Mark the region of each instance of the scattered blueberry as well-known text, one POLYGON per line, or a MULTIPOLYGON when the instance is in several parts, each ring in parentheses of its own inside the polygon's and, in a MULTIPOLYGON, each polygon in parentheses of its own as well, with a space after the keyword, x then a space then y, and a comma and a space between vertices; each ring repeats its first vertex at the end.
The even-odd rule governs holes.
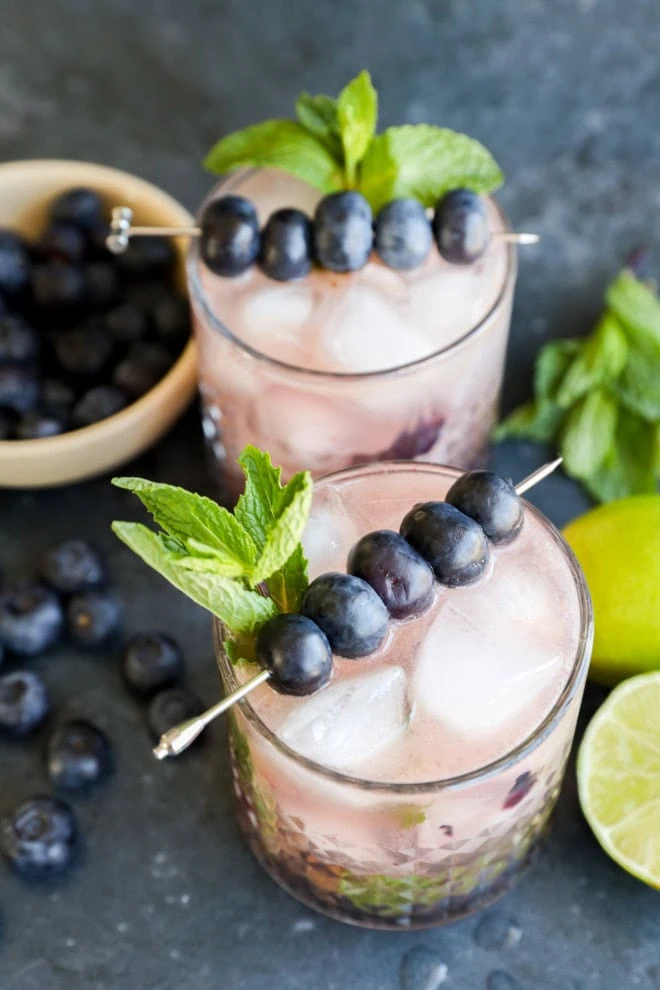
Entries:
POLYGON ((47 877, 62 871, 71 865, 75 855, 78 838, 78 828, 75 816, 71 808, 60 800, 48 797, 37 797, 23 803, 12 816, 4 819, 0 828, 0 844, 4 855, 13 867, 21 874, 34 877, 47 877))
POLYGON ((439 252, 445 260, 457 264, 470 264, 483 254, 488 244, 490 237, 487 218, 483 203, 478 195, 466 189, 456 189, 446 194, 436 205, 433 221, 433 231, 439 252))
POLYGON ((40 575, 47 584, 60 594, 73 594, 97 588, 103 585, 106 579, 106 569, 104 561, 96 548, 81 539, 69 539, 50 547, 44 554, 40 563, 40 575))
POLYGON ((15 654, 29 656, 38 655, 56 643, 62 634, 64 623, 62 608, 56 594, 39 584, 25 584, 8 589, 0 594, 0 640, 8 650, 15 654))
POLYGON ((395 269, 404 270, 412 269, 420 265, 426 260, 433 242, 432 229, 423 206, 418 200, 411 198, 400 198, 392 201, 382 208, 376 220, 374 235, 374 247, 385 264, 395 269))
POLYGON ((367 583, 358 577, 339 573, 329 573, 316 578, 309 586, 303 598, 302 609, 303 614, 314 621, 326 635, 334 653, 347 658, 358 658, 374 652, 384 640, 387 630, 389 616, 383 601, 367 583))
POLYGON ((72 420, 75 426, 80 428, 88 426, 115 415, 128 405, 128 396, 119 388, 113 385, 101 385, 93 388, 84 394, 74 408, 72 415, 72 420))
POLYGON ((169 275, 176 259, 176 254, 172 243, 165 238, 144 236, 138 236, 130 239, 128 249, 116 257, 117 268, 126 275, 137 278, 161 277, 169 275))
POLYGON ((171 685, 179 679, 183 670, 183 656, 179 645, 168 635, 158 632, 142 632, 132 637, 125 647, 122 658, 122 668, 124 677, 129 686, 140 694, 149 695, 171 685))
POLYGON ((115 268, 109 262, 97 261, 92 261, 83 268, 83 275, 85 283, 85 290, 86 300, 89 306, 95 309, 106 309, 118 301, 120 293, 120 282, 115 268))
POLYGON ((99 590, 93 590, 80 593, 71 598, 66 609, 67 628, 72 639, 82 648, 94 648, 107 642, 119 629, 121 617, 121 608, 118 600, 112 593, 99 590))
POLYGON ((28 250, 23 240, 15 231, 6 229, 0 227, 0 292, 5 296, 14 297, 25 293, 29 286, 31 279, 31 266, 28 250))
POLYGON ((15 736, 26 736, 34 730, 44 721, 50 710, 50 703, 46 686, 40 677, 33 672, 20 670, 0 677, 0 732, 15 736))
POLYGON ((203 707, 198 698, 191 692, 183 688, 173 687, 160 692, 154 696, 149 704, 146 715, 148 727, 156 741, 166 732, 181 722, 201 714, 203 707))
POLYGON ((247 270, 257 258, 260 245, 259 225, 255 208, 248 200, 240 196, 228 195, 212 201, 205 209, 202 216, 200 246, 201 257, 208 268, 216 274, 226 277, 236 276, 247 270))
POLYGON ((46 754, 46 769, 51 782, 57 789, 73 792, 78 792, 87 790, 108 776, 112 768, 112 753, 109 740, 103 732, 88 722, 81 720, 71 720, 56 727, 47 743, 46 754))
POLYGON ((488 563, 489 549, 487 537, 480 525, 446 502, 429 502, 415 505, 404 518, 399 532, 431 565, 439 582, 449 587, 455 587, 472 583, 479 578, 488 563))
POLYGON ((56 313, 69 312, 80 309, 85 301, 85 279, 81 268, 62 261, 55 261, 35 266, 33 273, 33 291, 35 303, 42 309, 56 313))
POLYGON ((135 342, 140 340, 146 335, 148 327, 147 318, 143 312, 130 302, 123 302, 109 311, 106 315, 104 325, 108 332, 115 341, 126 344, 135 342))
POLYGON ((151 310, 151 318, 155 335, 165 345, 178 345, 188 337, 190 332, 190 312, 188 300, 171 292, 161 292, 160 298, 156 301, 151 310))
POLYGON ((289 613, 276 616, 265 623, 258 633, 256 648, 257 657, 262 666, 271 671, 270 685, 279 692, 299 696, 311 694, 327 684, 332 674, 333 664, 332 651, 326 636, 316 623, 302 615, 289 613))
POLYGON ((20 420, 15 431, 15 435, 18 440, 24 440, 44 439, 62 434, 65 430, 66 426, 65 422, 52 413, 34 411, 26 413, 20 420))
POLYGON ((312 261, 313 231, 312 223, 304 213, 297 209, 280 209, 271 214, 263 229, 261 236, 261 247, 259 260, 260 266, 267 276, 278 281, 285 281, 306 276, 311 269, 312 261))
POLYGON ((62 420, 67 421, 77 398, 75 392, 67 382, 56 378, 48 378, 41 383, 40 400, 40 405, 43 410, 62 420))
POLYGON ((314 218, 314 237, 316 257, 323 267, 338 272, 348 272, 358 270, 366 264, 372 248, 373 237, 371 208, 365 198, 355 191, 345 191, 328 195, 319 201, 314 218))
POLYGON ((32 367, 15 365, 0 365, 0 408, 11 410, 19 414, 29 412, 36 406, 39 396, 39 382, 35 371, 32 367))
POLYGON ((37 252, 47 259, 68 262, 75 264, 79 263, 85 255, 87 247, 87 240, 84 232, 80 226, 67 221, 56 221, 47 228, 37 244, 37 252))
POLYGON ((68 190, 61 194, 53 201, 50 211, 51 221, 72 223, 89 230, 102 225, 105 209, 101 197, 95 190, 84 187, 77 187, 68 190))
POLYGON ((116 366, 113 376, 113 384, 121 389, 133 399, 137 399, 148 392, 160 381, 170 368, 172 364, 172 358, 169 352, 160 345, 149 343, 138 343, 131 348, 126 358, 116 366))
POLYGON ((113 344, 108 334, 95 325, 87 325, 68 330, 63 330, 54 335, 53 343, 56 359, 61 370, 68 375, 87 378, 99 376, 112 358, 113 344))
POLYGON ((349 573, 367 582, 378 594, 393 618, 401 619, 419 615, 429 607, 433 599, 434 573, 430 566, 418 552, 397 533, 385 530, 368 533, 358 541, 349 554, 347 569, 349 573))
POLYGON ((446 496, 446 501, 479 523, 491 541, 496 544, 505 544, 511 542, 521 530, 524 518, 522 502, 512 482, 501 477, 490 471, 479 470, 465 473, 454 483, 446 496))
POLYGON ((0 319, 0 363, 24 363, 34 361, 39 353, 39 339, 35 330, 24 322, 21 318, 16 316, 6 315, 0 319))

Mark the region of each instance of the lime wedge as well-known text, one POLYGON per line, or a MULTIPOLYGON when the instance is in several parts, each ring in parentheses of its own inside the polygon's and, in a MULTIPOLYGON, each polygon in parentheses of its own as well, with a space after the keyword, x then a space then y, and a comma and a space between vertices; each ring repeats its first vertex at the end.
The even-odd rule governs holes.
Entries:
POLYGON ((583 812, 601 846, 613 860, 638 879, 660 890, 660 671, 636 676, 620 684, 611 694, 590 722, 580 747, 577 766, 579 798, 583 812))

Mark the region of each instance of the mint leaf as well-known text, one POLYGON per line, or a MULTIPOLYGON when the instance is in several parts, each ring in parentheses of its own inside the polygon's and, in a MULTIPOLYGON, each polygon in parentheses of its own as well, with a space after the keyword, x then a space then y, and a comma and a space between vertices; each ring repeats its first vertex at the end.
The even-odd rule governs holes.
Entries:
POLYGON ((271 527, 277 517, 280 497, 283 489, 281 483, 281 468, 274 468, 269 454, 252 445, 247 445, 237 460, 246 477, 245 489, 238 500, 234 510, 234 515, 243 528, 249 532, 259 552, 263 551, 271 527))
POLYGON ((495 442, 499 442, 511 439, 526 439, 547 444, 553 440, 565 414, 555 403, 543 397, 539 397, 513 411, 509 416, 495 427, 492 435, 495 442))
POLYGON ((536 394, 541 397, 554 400, 564 375, 572 361, 583 346, 581 341, 570 339, 559 339, 548 343, 541 350, 536 361, 534 373, 534 386, 536 394))
POLYGON ((655 356, 638 347, 633 347, 630 351, 625 369, 616 387, 616 392, 623 404, 631 411, 651 422, 660 422, 660 356, 655 356))
POLYGON ((375 133, 378 113, 378 98, 369 73, 364 69, 359 75, 348 83, 340 93, 337 103, 337 116, 343 149, 347 181, 350 186, 354 185, 357 165, 362 159, 375 133))
POLYGON ((309 473, 302 472, 295 475, 280 493, 275 507, 275 516, 269 527, 265 541, 251 574, 251 582, 254 586, 268 578, 283 567, 299 545, 307 520, 311 506, 312 496, 312 481, 309 473))
POLYGON ((303 92, 298 96, 295 106, 296 115, 299 122, 307 131, 324 144, 335 160, 343 163, 343 150, 339 130, 339 125, 337 111, 337 101, 331 97, 323 94, 313 95, 303 92))
POLYGON ((209 498, 192 493, 178 487, 130 477, 114 478, 112 482, 115 486, 132 492, 137 495, 156 522, 168 535, 196 555, 214 556, 216 573, 231 577, 239 577, 249 573, 257 558, 257 549, 249 533, 231 513, 209 498))
POLYGON ((606 294, 606 302, 623 326, 631 341, 642 348, 660 356, 660 301, 652 290, 644 283, 637 279, 630 270, 624 269, 610 285, 606 294))
POLYGON ((615 440, 601 468, 582 482, 595 499, 604 502, 637 494, 653 493, 657 491, 656 475, 657 471, 657 427, 644 421, 642 418, 622 409, 619 413, 615 440))
POLYGON ((220 619, 232 634, 250 633, 278 612, 274 601, 246 588, 241 582, 207 572, 193 572, 181 566, 181 556, 168 545, 167 538, 138 523, 114 522, 111 527, 117 536, 150 566, 186 595, 220 619))
POLYGON ((566 371, 556 396, 557 402, 562 408, 567 409, 593 389, 602 385, 611 384, 620 374, 625 366, 628 355, 628 345, 624 331, 615 316, 606 311, 591 335, 584 343, 579 352, 566 371))
POLYGON ((324 143, 299 123, 283 119, 266 121, 227 135, 212 148, 204 162, 205 167, 218 175, 237 168, 251 166, 271 167, 281 169, 303 180, 325 194, 340 190, 343 186, 342 169, 324 143))
POLYGON ((583 479, 594 475, 605 460, 613 445, 617 423, 617 404, 604 389, 597 389, 579 401, 570 411, 563 428, 560 446, 566 469, 572 476, 583 479))
POLYGON ((308 586, 308 563, 305 557, 303 547, 299 544, 285 564, 268 579, 267 583, 268 591, 281 612, 299 612, 304 594, 308 586))
POLYGON ((421 124, 390 127, 373 139, 360 166, 358 189, 376 210, 396 197, 416 197, 425 207, 434 206, 439 198, 448 191, 460 187, 468 188, 477 193, 493 192, 503 182, 503 173, 486 148, 477 141, 455 131, 430 125, 421 124))

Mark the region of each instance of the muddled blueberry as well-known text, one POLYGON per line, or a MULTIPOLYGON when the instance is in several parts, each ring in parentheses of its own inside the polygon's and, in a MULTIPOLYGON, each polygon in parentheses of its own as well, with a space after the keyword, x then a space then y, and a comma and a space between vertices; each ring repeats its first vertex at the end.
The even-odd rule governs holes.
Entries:
POLYGON ((39 356, 39 338, 37 332, 20 317, 10 315, 6 315, 0 319, 0 363, 25 363, 34 361, 39 356))
POLYGON ((104 326, 114 340, 123 344, 133 343, 139 341, 146 335, 148 328, 148 322, 145 313, 129 302, 123 302, 109 310, 105 317, 104 326))
POLYGON ((64 421, 68 420, 76 400, 76 394, 72 387, 65 381, 55 378, 49 378, 42 381, 40 393, 40 406, 45 411, 64 421))
POLYGON ((104 644, 119 630, 121 618, 121 606, 115 595, 110 592, 99 590, 92 590, 76 594, 70 600, 66 609, 67 629, 72 639, 82 648, 95 648, 104 644))
POLYGON ((36 246, 38 255, 46 259, 67 262, 75 264, 79 263, 85 255, 87 248, 87 241, 84 230, 79 226, 67 221, 56 221, 51 224, 42 235, 36 246))
POLYGON ((267 276, 278 281, 285 281, 306 276, 311 269, 313 246, 313 230, 311 221, 301 210, 290 208, 276 210, 271 214, 262 231, 259 265, 267 276))
POLYGON ((41 578, 52 588, 60 594, 73 594, 97 588, 104 584, 107 576, 104 560, 96 548, 84 540, 75 538, 63 541, 50 547, 43 555, 40 562, 39 571, 41 578))
POLYGON ((401 619, 419 615, 428 608, 432 601, 434 584, 434 572, 425 559, 399 534, 391 531, 381 530, 364 535, 350 551, 347 567, 349 573, 367 582, 377 593, 393 618, 401 619))
POLYGON ((77 377, 92 378, 101 374, 112 358, 114 347, 110 336, 102 329, 94 324, 89 324, 72 329, 59 331, 53 337, 53 346, 57 362, 61 370, 68 375, 77 377))
POLYGON ((64 619, 61 605, 56 595, 41 584, 31 583, 14 586, 0 593, 0 641, 10 652, 20 655, 31 656, 40 654, 57 642, 63 631, 64 619))
POLYGON ((483 202, 479 196, 467 189, 456 189, 448 193, 437 202, 433 219, 433 232, 439 252, 445 260, 455 264, 469 264, 475 261, 484 253, 490 238, 487 217, 483 202))
POLYGON ((446 496, 446 501, 480 524, 491 541, 496 544, 505 544, 511 542, 521 530, 524 518, 522 502, 512 482, 490 471, 478 470, 465 473, 453 484, 446 496))
POLYGON ((201 714, 203 707, 198 698, 189 690, 179 687, 173 687, 160 692, 153 697, 148 706, 146 716, 147 724, 154 739, 158 740, 166 732, 181 722, 201 714))
POLYGON ((155 336, 164 344, 168 346, 174 345, 178 346, 190 335, 190 308, 187 300, 173 292, 166 291, 162 293, 151 309, 151 319, 155 336))
POLYGON ((528 795, 535 783, 536 777, 529 771, 525 771, 517 777, 514 783, 508 793, 502 806, 506 810, 516 807, 528 795))
POLYGON ((90 230, 101 225, 103 221, 105 210, 101 196, 95 190, 85 187, 76 187, 68 190, 56 197, 51 204, 50 217, 53 222, 63 222, 72 223, 80 227, 90 230))
POLYGON ((78 839, 78 827, 76 818, 71 808, 60 800, 44 796, 30 799, 22 804, 11 816, 3 819, 0 829, 0 845, 4 856, 18 873, 32 877, 45 878, 61 872, 72 864, 75 857, 78 839))
POLYGON ((65 722, 56 727, 47 743, 46 752, 46 769, 51 783, 57 789, 72 792, 86 791, 107 777, 112 769, 112 751, 108 737, 99 729, 87 721, 77 719, 65 722))
POLYGON ((35 672, 19 670, 0 677, 0 732, 17 737, 23 737, 34 731, 44 720, 50 711, 50 702, 48 692, 42 679, 35 672))
POLYGON ((472 583, 478 579, 486 567, 489 557, 488 539, 480 525, 446 502, 429 502, 416 505, 405 517, 400 528, 400 533, 430 564, 439 582, 447 587, 455 587, 472 583))
POLYGON ((26 413, 34 409, 37 404, 39 396, 39 381, 35 370, 31 366, 13 365, 0 365, 0 408, 10 410, 19 414, 26 413))
POLYGON ((0 227, 0 291, 4 296, 13 297, 24 294, 28 288, 31 280, 31 267, 28 249, 24 241, 15 231, 0 227))
POLYGON ((176 258, 175 250, 171 242, 165 238, 145 236, 131 237, 127 250, 116 257, 116 264, 119 270, 127 276, 137 278, 162 277, 170 274, 176 258))
POLYGON ((146 343, 138 343, 131 348, 126 358, 117 365, 113 374, 113 384, 121 389, 133 399, 137 399, 148 392, 160 381, 170 368, 172 364, 172 356, 167 350, 158 344, 146 343))
POLYGON ((369 584, 355 576, 338 573, 329 573, 316 578, 309 586, 304 595, 301 612, 316 623, 325 634, 334 653, 347 658, 358 658, 374 652, 383 642, 387 631, 389 615, 382 600, 369 584))
POLYGON ((256 210, 250 201, 241 196, 227 195, 214 200, 204 209, 201 220, 200 252, 203 261, 209 269, 218 275, 225 277, 237 276, 248 269, 256 260, 259 252, 260 242, 259 225, 256 210))
POLYGON ((116 270, 112 264, 102 261, 92 261, 83 267, 83 276, 85 283, 85 293, 87 302, 93 309, 105 309, 117 302, 120 294, 120 283, 116 270))
POLYGON ((117 414, 129 404, 128 396, 119 388, 113 385, 99 385, 86 392, 74 407, 72 415, 72 423, 79 428, 89 426, 117 414))
POLYGON ((316 258, 323 267, 338 272, 350 272, 362 268, 367 262, 372 248, 373 236, 371 208, 366 200, 360 193, 353 191, 345 191, 331 194, 321 199, 316 209, 314 219, 314 243, 316 258))
POLYGON ((183 656, 179 645, 169 636, 160 632, 142 632, 133 636, 126 645, 122 657, 122 671, 127 684, 139 694, 149 695, 171 685, 179 679, 183 670, 183 656))
POLYGON ((33 272, 33 291, 35 303, 42 309, 50 311, 56 314, 69 313, 82 307, 85 301, 85 279, 81 268, 62 261, 55 261, 47 263, 36 265, 33 272))
POLYGON ((375 223, 374 242, 375 249, 385 264, 395 269, 404 270, 412 269, 420 265, 426 260, 433 242, 432 229, 423 206, 418 200, 411 198, 401 198, 392 201, 384 206, 378 215, 375 223))
POLYGON ((271 671, 270 685, 279 692, 299 696, 310 695, 327 684, 332 674, 333 665, 332 650, 325 634, 314 621, 302 615, 289 613, 275 616, 263 625, 257 636, 256 655, 261 665, 271 671))
POLYGON ((62 434, 66 428, 66 424, 54 414, 41 411, 33 411, 25 414, 17 424, 15 432, 16 439, 25 441, 26 440, 44 439, 62 434))

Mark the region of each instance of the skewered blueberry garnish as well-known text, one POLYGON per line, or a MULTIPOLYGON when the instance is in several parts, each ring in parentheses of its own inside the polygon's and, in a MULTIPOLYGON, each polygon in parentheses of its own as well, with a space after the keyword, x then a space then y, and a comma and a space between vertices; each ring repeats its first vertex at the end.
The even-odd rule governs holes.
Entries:
POLYGON ((358 577, 340 573, 329 573, 316 578, 308 587, 303 598, 302 613, 317 624, 325 634, 334 653, 347 658, 358 658, 374 652, 382 643, 387 632, 389 614, 383 602, 370 585, 358 577))
POLYGON ((511 542, 520 531, 524 520, 523 508, 520 497, 516 492, 513 483, 489 471, 480 470, 464 473, 452 486, 446 496, 446 501, 480 524, 488 537, 494 544, 503 544, 511 542))
POLYGON ((402 619, 418 615, 429 607, 433 599, 434 577, 433 570, 423 557, 399 534, 385 530, 368 533, 358 541, 349 554, 347 568, 349 573, 364 580, 377 592, 393 618, 402 619))
POLYGON ((158 632, 142 632, 132 637, 127 644, 122 655, 122 671, 127 684, 139 694, 149 695, 173 684, 180 678, 183 670, 183 656, 179 645, 168 635, 158 632))
POLYGON ((314 215, 314 240, 316 257, 324 268, 337 272, 351 272, 362 268, 368 260, 373 244, 372 213, 369 204, 361 194, 354 191, 345 191, 328 195, 319 202, 314 215))
POLYGON ((300 209, 278 209, 269 218, 261 234, 261 249, 259 259, 260 266, 266 275, 275 280, 284 281, 302 277, 308 274, 311 269, 313 240, 312 225, 308 217, 300 209))
POLYGON ((258 634, 256 648, 257 658, 263 667, 271 672, 270 683, 273 688, 283 693, 301 696, 312 694, 328 683, 332 674, 333 663, 331 647, 326 636, 316 623, 302 615, 290 613, 276 616, 265 623, 258 634))
POLYGON ((17 737, 26 736, 38 727, 48 715, 50 708, 49 696, 45 684, 37 674, 31 671, 18 670, 0 677, 0 732, 17 737))
POLYGON ((403 198, 391 201, 381 209, 375 224, 375 249, 385 264, 394 269, 409 270, 420 266, 427 258, 433 242, 432 230, 424 209, 419 201, 411 198, 403 198))
POLYGON ((444 259, 454 264, 469 264, 475 261, 484 253, 490 238, 487 218, 482 199, 476 194, 466 189, 456 189, 446 194, 437 204, 433 220, 433 231, 438 249, 444 259))
POLYGON ((104 562, 98 551, 88 543, 80 539, 69 539, 50 547, 43 555, 40 565, 40 575, 48 585, 61 594, 74 594, 100 587, 106 581, 106 570, 104 562))
POLYGON ((78 839, 78 828, 75 816, 71 808, 60 800, 48 797, 37 797, 23 803, 10 817, 4 819, 0 827, 0 846, 4 855, 17 872, 28 876, 44 878, 58 873, 70 866, 74 858, 78 839))
POLYGON ((220 276, 229 277, 238 275, 245 271, 257 260, 260 244, 259 224, 255 208, 250 201, 241 196, 229 195, 215 200, 206 207, 202 216, 200 249, 202 258, 209 269, 220 276))
POLYGON ((478 579, 483 572, 489 560, 489 549, 487 537, 479 524, 446 502, 427 502, 415 506, 405 517, 400 528, 400 533, 431 565, 439 582, 447 587, 456 587, 472 583, 478 579))
POLYGON ((72 720, 58 725, 48 741, 46 751, 46 768, 50 781, 57 789, 73 792, 80 792, 88 790, 109 775, 112 768, 112 753, 110 743, 106 735, 99 729, 84 720, 72 720))

